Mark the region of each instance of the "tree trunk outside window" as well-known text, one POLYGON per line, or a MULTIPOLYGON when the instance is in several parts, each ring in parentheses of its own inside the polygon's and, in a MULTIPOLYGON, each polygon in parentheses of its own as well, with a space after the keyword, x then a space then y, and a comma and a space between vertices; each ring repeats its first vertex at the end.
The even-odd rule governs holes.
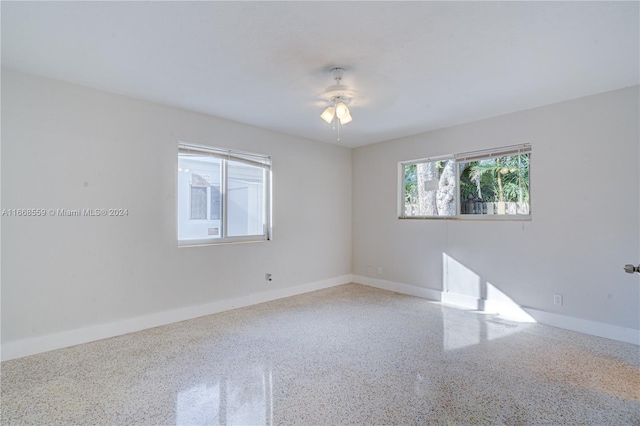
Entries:
POLYGON ((419 215, 428 216, 437 216, 438 212, 436 200, 436 191, 431 189, 428 182, 437 181, 439 180, 439 172, 435 162, 417 163, 417 175, 418 197, 419 215))
POLYGON ((455 167, 455 160, 448 160, 446 163, 439 181, 439 187, 436 195, 437 203, 438 216, 452 216, 456 214, 455 207, 456 184, 455 167))

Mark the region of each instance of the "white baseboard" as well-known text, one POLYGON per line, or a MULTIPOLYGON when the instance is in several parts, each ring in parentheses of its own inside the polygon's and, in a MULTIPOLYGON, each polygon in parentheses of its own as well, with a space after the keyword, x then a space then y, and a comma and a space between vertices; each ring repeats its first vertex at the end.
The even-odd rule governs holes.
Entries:
MULTIPOLYGON (((508 312, 508 307, 499 302, 485 300, 467 296, 454 294, 403 283, 394 282, 356 275, 353 275, 353 282, 400 293, 424 298, 458 306, 464 309, 484 309, 490 312, 498 312, 507 318, 517 318, 513 315, 503 314, 508 312)), ((520 308, 538 323, 600 337, 633 344, 640 345, 640 330, 587 320, 524 307, 520 308)))
POLYGON ((640 330, 578 318, 563 315, 524 307, 522 308, 539 323, 582 333, 638 345, 640 345, 640 330))
POLYGON ((470 296, 463 295, 450 292, 442 292, 442 303, 454 305, 465 309, 476 310, 482 310, 482 299, 470 296))
POLYGON ((225 300, 163 312, 72 330, 10 342, 2 344, 1 353, 2 361, 13 359, 71 346, 112 337, 177 322, 247 306, 327 288, 352 282, 352 275, 343 275, 329 279, 286 288, 276 289, 225 300))
MULTIPOLYGON (((1 361, 8 360, 116 336, 238 308, 354 282, 360 284, 436 301, 452 302, 440 291, 397 282, 354 275, 343 275, 329 279, 286 288, 272 290, 195 306, 152 314, 124 320, 10 342, 4 343, 1 349, 1 361)), ((522 308, 538 322, 547 325, 633 344, 640 345, 640 330, 607 324, 528 308, 522 308)))
POLYGON ((360 284, 404 294, 415 296, 436 301, 442 301, 442 292, 438 290, 435 290, 408 284, 385 280, 356 275, 352 275, 353 282, 360 284))

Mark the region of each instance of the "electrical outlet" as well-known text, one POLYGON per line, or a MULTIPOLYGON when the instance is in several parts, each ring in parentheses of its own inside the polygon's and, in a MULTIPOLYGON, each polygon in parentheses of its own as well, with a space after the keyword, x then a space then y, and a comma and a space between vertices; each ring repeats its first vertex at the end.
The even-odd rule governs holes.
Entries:
POLYGON ((554 305, 563 305, 563 298, 561 294, 554 294, 553 297, 553 301, 554 305))
POLYGON ((272 282, 272 274, 270 273, 266 273, 265 276, 265 282, 268 284, 272 282))
POLYGON ((377 268, 377 272, 378 274, 382 274, 382 267, 380 266, 378 267, 377 268))

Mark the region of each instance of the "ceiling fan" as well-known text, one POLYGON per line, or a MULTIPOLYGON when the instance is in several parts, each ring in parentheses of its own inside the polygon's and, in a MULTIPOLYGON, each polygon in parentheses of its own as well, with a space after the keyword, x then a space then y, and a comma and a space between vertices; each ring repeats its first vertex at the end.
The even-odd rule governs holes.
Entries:
POLYGON ((348 106, 353 98, 356 96, 357 92, 342 84, 341 81, 344 75, 344 69, 337 67, 331 70, 332 77, 336 82, 324 90, 322 95, 330 105, 324 110, 320 116, 326 123, 333 125, 333 128, 338 130, 338 142, 340 139, 339 130, 340 126, 350 123, 353 119, 348 106))

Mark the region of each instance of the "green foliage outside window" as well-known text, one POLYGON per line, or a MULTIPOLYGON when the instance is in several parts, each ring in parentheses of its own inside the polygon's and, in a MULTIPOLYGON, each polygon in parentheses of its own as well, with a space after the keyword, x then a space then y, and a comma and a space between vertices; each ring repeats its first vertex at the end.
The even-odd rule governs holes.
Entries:
POLYGON ((493 158, 465 163, 460 163, 460 195, 461 201, 472 199, 484 202, 529 202, 529 154, 493 158))
POLYGON ((506 152, 501 157, 499 153, 482 158, 482 154, 473 156, 457 155, 460 159, 450 158, 440 160, 411 163, 403 165, 404 191, 403 210, 401 214, 407 217, 449 217, 457 215, 481 215, 486 214, 530 215, 530 190, 529 183, 530 153, 516 150, 516 153, 506 152), (465 161, 464 158, 481 158, 473 161, 465 161), (459 197, 456 201, 456 193, 459 197))

